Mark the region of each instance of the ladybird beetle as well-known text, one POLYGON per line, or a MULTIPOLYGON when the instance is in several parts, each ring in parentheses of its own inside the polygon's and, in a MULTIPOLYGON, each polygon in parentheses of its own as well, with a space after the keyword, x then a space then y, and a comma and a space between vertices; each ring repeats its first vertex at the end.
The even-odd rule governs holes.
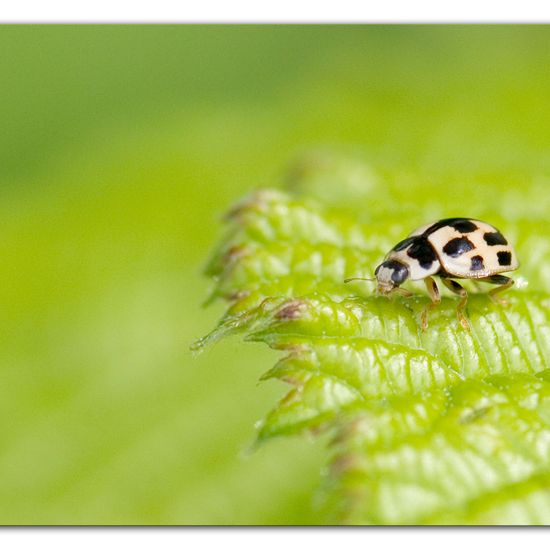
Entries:
POLYGON ((438 306, 441 300, 438 287, 432 276, 439 276, 444 285, 461 298, 457 307, 457 316, 462 326, 469 331, 469 324, 464 314, 467 301, 467 291, 455 279, 473 279, 500 286, 487 293, 495 303, 506 304, 495 295, 513 286, 514 281, 500 273, 516 270, 519 265, 515 251, 498 229, 482 221, 466 218, 447 218, 418 228, 405 239, 395 245, 375 271, 378 294, 387 295, 397 292, 408 296, 412 294, 399 286, 407 280, 425 280, 426 287, 432 302, 428 304, 422 313, 422 329, 426 330, 428 312, 438 306))

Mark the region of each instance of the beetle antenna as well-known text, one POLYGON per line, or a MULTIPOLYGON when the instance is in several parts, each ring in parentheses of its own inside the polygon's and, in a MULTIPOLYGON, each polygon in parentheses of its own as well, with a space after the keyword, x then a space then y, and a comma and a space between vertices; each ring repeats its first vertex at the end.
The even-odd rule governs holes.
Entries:
POLYGON ((348 283, 349 282, 358 280, 365 281, 369 281, 371 282, 377 280, 374 278, 368 278, 356 277, 352 277, 350 278, 346 278, 344 281, 344 283, 348 283))

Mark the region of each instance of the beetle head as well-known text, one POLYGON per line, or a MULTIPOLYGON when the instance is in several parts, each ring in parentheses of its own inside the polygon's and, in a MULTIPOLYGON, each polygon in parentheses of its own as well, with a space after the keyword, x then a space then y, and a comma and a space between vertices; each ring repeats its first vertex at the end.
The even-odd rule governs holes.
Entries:
POLYGON ((378 266, 375 271, 375 276, 377 280, 378 284, 377 290, 379 294, 384 295, 390 294, 394 289, 398 287, 409 278, 410 275, 408 266, 402 262, 392 259, 385 261, 378 266))

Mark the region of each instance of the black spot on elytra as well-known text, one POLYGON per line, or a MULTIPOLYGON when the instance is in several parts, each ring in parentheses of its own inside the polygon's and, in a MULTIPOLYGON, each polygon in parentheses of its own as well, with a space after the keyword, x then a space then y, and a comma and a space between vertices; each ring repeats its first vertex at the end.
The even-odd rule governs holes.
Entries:
POLYGON ((484 267, 483 258, 478 255, 471 258, 471 271, 478 271, 484 269, 484 267))
POLYGON ((497 253, 497 256, 499 264, 499 265, 504 266, 509 266, 511 263, 511 253, 508 251, 501 251, 497 253))
POLYGON ((474 245, 470 242, 468 238, 464 237, 456 238, 449 241, 443 248, 443 252, 449 256, 453 257, 457 257, 473 249, 474 245))
POLYGON ((417 260, 422 268, 427 270, 431 268, 433 262, 437 260, 437 256, 431 245, 425 237, 415 237, 414 242, 407 252, 407 255, 412 258, 417 260))
POLYGON ((394 246, 393 251, 400 251, 406 248, 416 240, 416 237, 409 237, 405 239, 404 239, 394 246))
POLYGON ((506 239, 504 237, 500 232, 496 231, 497 232, 491 232, 485 233, 483 237, 486 243, 490 246, 500 245, 504 245, 508 244, 506 239))
POLYGON ((469 233, 477 230, 478 229, 477 225, 470 220, 464 219, 459 219, 457 220, 451 221, 447 224, 449 225, 461 233, 469 233))
POLYGON ((428 228, 423 234, 423 236, 428 236, 432 234, 436 231, 444 227, 451 227, 461 233, 469 233, 477 230, 478 229, 477 225, 470 220, 465 218, 446 218, 448 219, 443 219, 437 222, 428 228))

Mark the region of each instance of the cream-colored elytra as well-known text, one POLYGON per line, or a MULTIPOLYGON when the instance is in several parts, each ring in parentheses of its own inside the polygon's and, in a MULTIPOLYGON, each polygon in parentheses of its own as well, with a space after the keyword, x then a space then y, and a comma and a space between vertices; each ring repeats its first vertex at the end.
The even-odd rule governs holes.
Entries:
MULTIPOLYGON (((497 234, 501 236, 500 232, 494 226, 478 220, 468 220, 477 226, 476 230, 468 232, 461 232, 449 225, 444 225, 427 236, 427 240, 432 246, 438 257, 441 266, 448 274, 458 278, 482 278, 497 274, 515 270, 520 266, 514 248, 509 244, 489 244, 484 236, 490 234, 497 234), (449 244, 455 239, 466 239, 471 245, 471 249, 454 256, 446 252, 449 248, 449 244), (479 268, 472 270, 472 265, 479 268)), ((422 227, 413 232, 411 236, 423 235, 434 223, 422 227)))

